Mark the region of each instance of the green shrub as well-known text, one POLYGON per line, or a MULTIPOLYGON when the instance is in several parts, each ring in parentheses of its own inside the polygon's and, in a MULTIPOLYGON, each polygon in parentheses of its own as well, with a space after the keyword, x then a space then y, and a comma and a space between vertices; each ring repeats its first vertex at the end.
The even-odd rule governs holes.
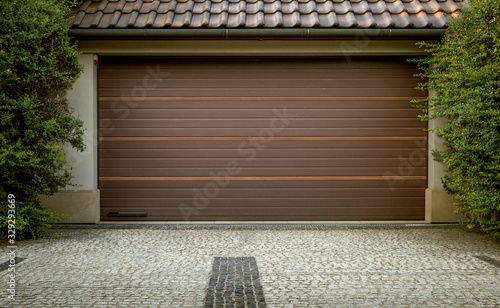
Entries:
POLYGON ((66 144, 83 151, 83 123, 72 115, 64 94, 69 90, 81 71, 75 47, 70 44, 66 22, 69 11, 66 2, 53 0, 14 0, 0 2, 0 175, 1 179, 0 196, 2 207, 0 211, 0 227, 7 228, 7 197, 9 193, 16 197, 16 239, 43 236, 45 228, 64 217, 50 212, 42 208, 37 198, 40 194, 51 195, 61 188, 71 184, 71 175, 62 147, 66 144))
POLYGON ((421 76, 429 78, 428 82, 422 85, 420 89, 433 91, 439 96, 418 102, 419 107, 428 113, 424 120, 444 118, 449 120, 447 126, 433 130, 444 138, 447 147, 446 151, 435 151, 434 156, 445 163, 450 175, 442 179, 445 189, 456 198, 456 213, 463 213, 470 228, 478 228, 490 234, 496 239, 500 239, 500 0, 469 0, 470 5, 455 18, 450 18, 449 28, 440 44, 430 44, 420 43, 433 55, 427 59, 415 60, 424 71, 421 76))
MULTIPOLYGON (((51 212, 43 208, 38 200, 34 200, 30 202, 16 202, 16 207, 15 234, 15 240, 21 240, 27 238, 37 238, 45 235, 49 235, 51 233, 47 229, 51 227, 56 223, 61 220, 69 219, 69 215, 51 212)), ((0 225, 4 227, 8 226, 9 222, 9 217, 3 213, 0 217, 0 225)))

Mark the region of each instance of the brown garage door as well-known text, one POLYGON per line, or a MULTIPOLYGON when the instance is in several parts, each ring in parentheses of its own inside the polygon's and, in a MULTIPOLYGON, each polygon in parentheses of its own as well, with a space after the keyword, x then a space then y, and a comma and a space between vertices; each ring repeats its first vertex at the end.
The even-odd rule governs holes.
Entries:
POLYGON ((169 220, 266 220, 424 219, 424 192, 426 181, 426 139, 425 124, 417 118, 418 112, 411 107, 410 100, 426 95, 414 89, 420 80, 412 75, 418 72, 414 66, 399 58, 292 58, 129 58, 112 57, 100 59, 99 92, 100 141, 99 160, 102 220, 130 219, 169 220), (116 213, 147 212, 147 217, 115 217, 116 213))

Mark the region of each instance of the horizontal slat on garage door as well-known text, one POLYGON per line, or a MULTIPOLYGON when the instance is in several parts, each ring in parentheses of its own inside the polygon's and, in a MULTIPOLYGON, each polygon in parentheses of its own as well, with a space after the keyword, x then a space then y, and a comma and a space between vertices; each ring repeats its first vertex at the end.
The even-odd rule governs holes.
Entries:
MULTIPOLYGON (((118 128, 111 126, 104 126, 100 129, 101 135, 107 135, 111 137, 122 136, 155 137, 167 136, 178 137, 176 136, 186 137, 228 136, 229 137, 236 136, 240 137, 251 136, 256 136, 261 132, 263 128, 197 128, 171 129, 167 130, 162 128, 118 128)), ((379 136, 426 136, 426 132, 421 128, 413 127, 381 128, 322 128, 293 128, 293 121, 291 126, 282 132, 280 132, 280 136, 295 137, 293 136, 304 137, 326 137, 333 136, 340 137, 379 136)))
POLYGON ((423 219, 426 165, 426 141, 425 124, 418 119, 419 111, 412 107, 410 101, 424 96, 414 88, 421 80, 412 76, 418 71, 412 64, 398 58, 356 59, 348 63, 344 59, 326 58, 305 59, 269 58, 101 58, 100 75, 100 161, 101 219, 139 219, 106 217, 108 212, 147 211, 149 219, 260 219, 423 219), (279 114, 289 115, 282 121, 276 119, 279 114), (237 174, 228 175, 228 167, 237 174))
MULTIPOLYGON (((320 167, 324 168, 333 167, 338 167, 355 166, 360 168, 369 167, 399 167, 402 163, 403 158, 373 158, 368 160, 364 158, 266 158, 256 157, 253 161, 240 160, 238 161, 240 168, 247 168, 252 167, 257 168, 273 166, 277 168, 292 168, 296 166, 311 167, 320 167)), ((227 164, 228 160, 224 158, 152 158, 148 159, 126 158, 100 158, 100 170, 106 169, 123 168, 206 168, 225 168, 227 164)), ((421 157, 421 153, 411 159, 411 166, 425 166, 425 158, 421 157)))
POLYGON ((301 97, 241 97, 237 98, 233 97, 146 97, 148 96, 134 97, 129 96, 123 97, 101 97, 99 102, 101 111, 111 111, 112 118, 120 118, 127 117, 136 110, 140 111, 145 110, 152 109, 169 112, 175 109, 188 112, 194 109, 202 109, 203 114, 214 109, 233 110, 242 109, 251 111, 257 109, 263 109, 267 114, 269 110, 286 108, 291 111, 298 112, 313 112, 319 109, 323 111, 327 110, 331 114, 338 114, 342 113, 344 109, 355 109, 359 111, 376 111, 385 109, 387 118, 391 116, 388 110, 405 110, 409 112, 416 111, 411 106, 410 100, 417 97, 383 97, 379 98, 367 97, 311 97, 307 98, 301 97), (307 104, 308 108, 303 108, 304 104, 307 104), (136 109, 140 105, 140 109, 136 109))
MULTIPOLYGON (((332 85, 332 78, 312 78, 307 80, 301 79, 286 79, 286 87, 291 88, 305 88, 310 89, 333 88, 361 88, 365 89, 386 88, 388 83, 395 89, 402 88, 412 88, 414 85, 414 78, 397 78, 371 79, 353 78, 349 79, 345 78, 339 78, 335 79, 332 85)), ((235 88, 242 89, 248 88, 271 89, 282 86, 282 81, 274 79, 242 79, 216 78, 208 80, 204 79, 179 79, 170 79, 162 85, 162 88, 169 89, 176 89, 189 88, 191 83, 197 83, 203 86, 200 89, 216 88, 221 89, 235 88)), ((141 84, 143 79, 131 79, 123 80, 110 78, 102 81, 101 86, 106 88, 129 89, 141 84)))

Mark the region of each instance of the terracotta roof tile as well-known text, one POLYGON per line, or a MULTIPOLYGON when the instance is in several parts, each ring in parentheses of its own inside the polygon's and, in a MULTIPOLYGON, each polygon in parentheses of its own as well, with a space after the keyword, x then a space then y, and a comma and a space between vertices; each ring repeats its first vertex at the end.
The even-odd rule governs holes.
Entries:
POLYGON ((279 27, 283 25, 283 21, 281 12, 276 13, 266 14, 265 13, 264 22, 265 22, 264 27, 271 28, 279 27))
POLYGON ((104 15, 101 19, 98 25, 96 26, 99 28, 108 28, 110 25, 113 15, 114 14, 104 14, 104 15))
POLYGON ((252 28, 264 26, 264 13, 261 11, 258 12, 254 14, 247 14, 246 27, 252 28))
POLYGON ((112 18, 110 22, 110 26, 112 27, 116 27, 121 16, 121 13, 118 11, 112 14, 112 18))
POLYGON ((157 28, 162 28, 166 26, 168 26, 167 27, 171 25, 174 15, 175 15, 173 11, 170 11, 170 12, 162 14, 158 14, 152 27, 157 28))
POLYGON ((83 20, 86 15, 84 11, 79 11, 70 21, 70 23, 75 27, 79 27, 81 24, 83 20))
POLYGON ((310 14, 314 12, 317 12, 315 2, 311 1, 309 2, 303 3, 299 3, 299 12, 302 14, 310 14))
POLYGON ((352 11, 352 9, 351 4, 347 1, 343 1, 339 3, 334 3, 334 8, 336 13, 339 14, 345 14, 351 11, 352 11))
MULTIPOLYGON (((174 12, 177 14, 175 15, 182 15, 188 12, 192 12, 194 6, 194 2, 192 1, 188 1, 190 2, 178 2, 174 12)), ((213 9, 213 6, 212 7, 213 9)))
POLYGON ((227 19, 228 13, 226 12, 222 12, 218 14, 211 14, 210 19, 208 26, 208 27, 215 28, 222 27, 226 27, 227 23, 227 19))
POLYGON ((425 11, 424 7, 421 5, 419 1, 415 0, 413 0, 413 1, 406 4, 405 5, 406 8, 408 13, 411 14, 416 14, 422 11, 425 11))
POLYGON ((87 7, 86 12, 90 14, 95 14, 99 11, 103 11, 107 4, 107 1, 105 0, 101 2, 93 2, 87 7))
POLYGON ((428 14, 433 14, 439 11, 442 11, 443 9, 438 3, 438 2, 434 0, 429 0, 431 1, 423 2, 422 0, 421 4, 422 6, 428 14))
POLYGON ((244 12, 239 12, 241 13, 233 14, 229 14, 228 17, 227 27, 234 28, 240 27, 245 25, 246 17, 246 13, 244 12))
POLYGON ((210 12, 211 2, 209 1, 205 1, 207 2, 195 2, 193 6, 192 12, 195 14, 200 14, 204 12, 210 12))
POLYGON ((254 3, 247 3, 246 8, 246 13, 249 14, 255 14, 258 12, 263 12, 264 10, 264 3, 261 1, 254 3))
POLYGON ((356 20, 355 15, 351 12, 346 13, 348 14, 337 14, 337 17, 339 21, 339 27, 345 28, 356 27, 358 24, 356 20))
POLYGON ((292 13, 288 13, 283 15, 283 26, 288 28, 297 27, 301 25, 301 17, 299 12, 297 11, 293 11, 292 13))
POLYGON ((147 19, 146 24, 147 27, 151 27, 154 23, 156 19, 157 13, 155 11, 151 11, 147 19))
POLYGON ((99 24, 103 16, 103 15, 102 11, 97 11, 97 12, 94 17, 90 25, 92 27, 98 27, 99 24))
POLYGON ((229 6, 228 11, 229 13, 236 14, 241 12, 245 13, 246 11, 246 4, 244 1, 240 1, 238 2, 232 2, 234 3, 229 2, 229 6))
POLYGON ((204 27, 217 28, 228 28, 282 27, 286 28, 295 27, 309 28, 314 27, 365 28, 442 28, 446 26, 447 20, 446 14, 456 14, 462 4, 462 0, 85 0, 68 23, 73 28, 185 28, 200 28, 204 27))
POLYGON ((199 27, 205 27, 209 24, 210 16, 209 12, 205 12, 201 13, 193 13, 191 21, 190 27, 198 28, 199 27))
POLYGON ((92 22, 96 16, 94 15, 96 14, 86 14, 83 18, 79 26, 79 28, 90 28, 92 22))
POLYGON ((387 5, 388 9, 391 14, 399 14, 403 12, 407 12, 407 10, 405 6, 401 0, 395 0, 397 1, 387 3, 387 5))
POLYGON ((336 18, 336 14, 333 12, 331 12, 327 14, 319 14, 319 19, 321 28, 322 27, 333 27, 337 25, 338 25, 338 19, 336 18))
POLYGON ((330 14, 328 13, 334 12, 334 7, 332 2, 330 1, 324 1, 326 2, 316 4, 317 12, 320 14, 330 14))
POLYGON ((301 15, 301 26, 306 28, 319 26, 319 17, 317 13, 315 12, 305 15, 301 15))
POLYGON ((177 28, 189 26, 192 16, 192 12, 188 11, 181 14, 176 14, 173 19, 171 26, 177 28))
POLYGON ((373 14, 383 14, 383 13, 388 11, 388 9, 386 3, 383 1, 376 1, 374 2, 370 2, 368 3, 370 10, 373 14))
POLYGON ((371 12, 366 12, 366 13, 355 16, 358 23, 358 27, 367 28, 375 27, 377 25, 375 20, 371 12))
POLYGON ((115 27, 117 28, 121 28, 126 27, 126 25, 128 22, 129 16, 126 16, 129 14, 121 14, 117 22, 115 27))
POLYGON ((162 14, 175 11, 176 5, 177 5, 177 1, 175 0, 170 0, 170 1, 162 3, 159 6, 157 12, 162 14))
POLYGON ((428 18, 426 13, 421 11, 422 12, 420 12, 416 14, 409 14, 409 17, 413 24, 415 28, 423 28, 432 26, 432 24, 430 20, 428 18))
POLYGON ((126 2, 124 1, 126 0, 121 0, 118 2, 113 2, 109 1, 103 12, 106 13, 113 13, 117 11, 121 11, 126 2))
POLYGON ((368 3, 366 1, 362 1, 362 2, 355 3, 351 3, 351 5, 352 9, 355 14, 363 14, 370 10, 368 3))
POLYGON ((142 5, 142 2, 138 2, 140 1, 136 2, 127 2, 124 6, 122 10, 122 13, 130 13, 135 10, 139 10, 141 5, 142 5))
POLYGON ((133 27, 138 28, 142 28, 146 26, 147 19, 149 16, 145 14, 141 14, 137 15, 137 18, 134 24, 133 23, 133 27))
POLYGON ((86 11, 92 2, 90 1, 86 1, 82 3, 78 9, 80 11, 86 11))
POLYGON ((142 14, 150 13, 152 11, 156 12, 159 6, 160 2, 156 1, 154 2, 144 3, 141 8, 139 12, 142 14))
POLYGON ((386 12, 384 12, 380 14, 374 14, 373 17, 376 23, 378 29, 379 28, 387 28, 394 27, 395 25, 395 23, 390 14, 391 13, 386 12))
POLYGON ((281 10, 282 8, 282 13, 287 14, 291 14, 294 12, 298 12, 299 10, 299 5, 298 1, 294 0, 295 1, 286 2, 288 3, 282 2, 281 10))
POLYGON ((454 12, 460 9, 460 8, 455 1, 451 0, 446 0, 444 1, 440 1, 439 4, 443 9, 445 12, 450 13, 454 12))
POLYGON ((447 22, 447 19, 445 15, 441 12, 436 12, 436 13, 431 15, 427 15, 427 16, 431 22, 433 28, 441 28, 445 26, 447 22))
POLYGON ((264 4, 264 12, 268 14, 273 14, 278 12, 281 13, 281 2, 279 1, 275 1, 273 2, 264 4))
POLYGON ((227 12, 229 7, 229 5, 228 1, 224 1, 220 2, 213 2, 211 8, 211 14, 219 14, 223 12, 227 12))
POLYGON ((394 22, 394 26, 397 28, 403 28, 412 27, 413 25, 413 23, 410 18, 407 12, 402 12, 402 13, 394 15, 391 16, 394 22))
POLYGON ((130 17, 127 23, 128 26, 134 26, 137 22, 137 18, 138 20, 139 15, 137 11, 133 11, 130 15, 130 17))

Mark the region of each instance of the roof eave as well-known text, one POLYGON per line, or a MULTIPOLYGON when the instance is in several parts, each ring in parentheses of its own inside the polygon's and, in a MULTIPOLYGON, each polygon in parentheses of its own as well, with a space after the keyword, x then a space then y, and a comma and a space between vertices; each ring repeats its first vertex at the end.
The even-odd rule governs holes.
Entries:
POLYGON ((400 38, 404 37, 417 38, 438 38, 443 36, 446 30, 445 28, 433 29, 393 29, 385 28, 381 29, 375 28, 287 28, 220 28, 212 29, 208 28, 198 29, 190 28, 170 29, 153 29, 149 28, 145 29, 132 28, 122 29, 88 29, 74 28, 69 30, 70 35, 80 39, 99 38, 150 38, 154 39, 165 38, 277 38, 281 37, 292 38, 389 38, 400 38))

